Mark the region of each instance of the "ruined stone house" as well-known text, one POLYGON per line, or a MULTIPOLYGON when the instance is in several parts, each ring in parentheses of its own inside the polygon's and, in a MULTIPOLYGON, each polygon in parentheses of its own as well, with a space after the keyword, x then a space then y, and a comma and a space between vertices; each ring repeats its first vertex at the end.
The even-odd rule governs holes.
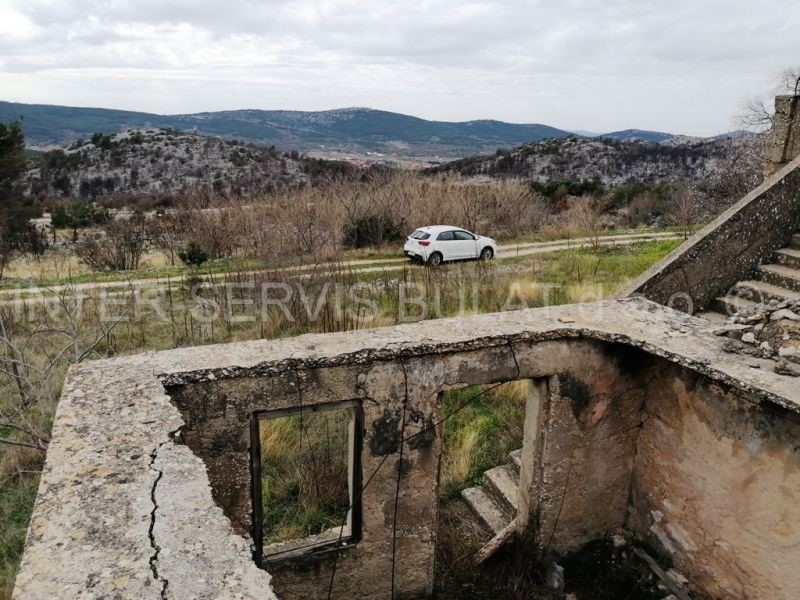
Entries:
POLYGON ((622 527, 669 560, 688 578, 688 594, 718 598, 797 599, 800 582, 800 397, 796 379, 775 373, 768 359, 726 352, 713 311, 742 282, 766 282, 757 276, 800 228, 799 120, 793 115, 772 133, 768 180, 647 273, 617 300, 433 321, 388 328, 172 350, 76 365, 67 375, 15 592, 14 598, 423 598, 432 595, 443 391, 522 379, 527 390, 523 447, 485 485, 466 494, 495 535, 488 548, 517 536, 518 550, 535 558, 566 553, 622 527), (254 430, 260 419, 273 415, 336 409, 348 410, 350 508, 346 524, 332 535, 287 548, 278 561, 266 553, 254 525, 254 430))

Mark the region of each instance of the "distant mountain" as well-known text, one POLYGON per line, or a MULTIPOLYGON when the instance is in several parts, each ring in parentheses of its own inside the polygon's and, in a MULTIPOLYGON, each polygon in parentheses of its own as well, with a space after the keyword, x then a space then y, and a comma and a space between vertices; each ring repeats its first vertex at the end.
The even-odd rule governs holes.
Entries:
POLYGON ((735 137, 721 140, 687 138, 681 143, 679 137, 671 137, 660 143, 645 142, 636 139, 618 140, 602 136, 594 138, 573 137, 564 139, 545 140, 534 144, 525 144, 511 150, 501 150, 489 155, 460 159, 425 170, 428 174, 449 172, 469 176, 500 178, 520 178, 542 183, 557 181, 595 181, 607 186, 613 186, 631 182, 655 184, 685 180, 704 181, 729 168, 733 158, 757 148, 758 137, 735 137))
POLYGON ((714 136, 710 139, 720 140, 735 139, 735 138, 750 137, 756 135, 754 132, 746 130, 736 130, 714 136))
POLYGON ((594 131, 582 130, 570 130, 570 133, 582 137, 596 137, 602 135, 599 133, 594 131))
POLYGON ((0 122, 21 117, 28 145, 35 147, 57 146, 88 138, 95 132, 116 133, 129 129, 150 127, 171 128, 275 146, 280 149, 320 153, 331 152, 412 157, 456 157, 493 151, 500 147, 509 147, 550 138, 562 138, 570 135, 567 131, 540 124, 514 124, 491 120, 459 122, 432 121, 396 113, 365 108, 351 108, 314 112, 271 110, 239 110, 177 115, 164 115, 97 108, 81 108, 0 102, 0 122))
POLYGON ((634 129, 629 129, 625 130, 600 134, 595 137, 600 137, 610 139, 626 141, 642 141, 654 143, 660 143, 676 136, 674 134, 662 132, 634 129))
POLYGON ((15 103, 0 101, 0 121, 7 121, 22 117, 27 146, 36 147, 61 146, 81 139, 88 139, 94 132, 107 133, 116 133, 132 128, 155 127, 172 127, 168 119, 154 114, 98 108, 79 108, 62 106, 15 103))

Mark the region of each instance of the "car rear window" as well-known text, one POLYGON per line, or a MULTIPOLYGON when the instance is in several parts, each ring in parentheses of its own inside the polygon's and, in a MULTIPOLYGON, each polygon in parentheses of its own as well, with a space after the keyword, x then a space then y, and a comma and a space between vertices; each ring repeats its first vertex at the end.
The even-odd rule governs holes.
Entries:
POLYGON ((409 237, 413 239, 420 240, 424 240, 429 238, 431 234, 419 229, 413 232, 409 237))

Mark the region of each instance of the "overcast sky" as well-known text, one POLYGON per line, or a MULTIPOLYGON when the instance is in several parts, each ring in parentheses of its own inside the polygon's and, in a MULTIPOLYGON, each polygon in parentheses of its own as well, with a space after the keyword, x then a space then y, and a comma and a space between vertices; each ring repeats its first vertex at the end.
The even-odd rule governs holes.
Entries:
POLYGON ((106 107, 164 113, 247 108, 314 110, 364 105, 439 120, 499 119, 516 122, 540 122, 564 128, 604 131, 626 128, 643 128, 698 135, 716 134, 733 128, 738 104, 744 96, 769 92, 775 71, 800 63, 800 2, 793 0, 515 0, 488 2, 464 0, 259 0, 0 0, 0 99, 23 102, 106 107))

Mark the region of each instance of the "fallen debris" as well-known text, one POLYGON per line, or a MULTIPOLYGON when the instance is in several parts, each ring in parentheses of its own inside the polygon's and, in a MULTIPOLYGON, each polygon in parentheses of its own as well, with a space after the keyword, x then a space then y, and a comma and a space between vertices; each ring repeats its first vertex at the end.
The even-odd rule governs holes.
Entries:
POLYGON ((678 600, 691 600, 691 597, 686 590, 685 587, 688 581, 685 577, 673 569, 665 571, 661 567, 658 562, 643 550, 639 548, 634 548, 634 553, 647 563, 653 572, 667 587, 678 600))
MULTIPOLYGON (((740 310, 729 318, 727 322, 719 326, 713 331, 714 335, 728 338, 723 345, 723 350, 729 353, 742 354, 756 358, 774 360, 773 371, 783 376, 800 377, 800 301, 786 300, 780 301, 772 300, 767 303, 754 304, 740 310)), ((753 368, 762 368, 767 365, 753 362, 749 364, 753 368)))

